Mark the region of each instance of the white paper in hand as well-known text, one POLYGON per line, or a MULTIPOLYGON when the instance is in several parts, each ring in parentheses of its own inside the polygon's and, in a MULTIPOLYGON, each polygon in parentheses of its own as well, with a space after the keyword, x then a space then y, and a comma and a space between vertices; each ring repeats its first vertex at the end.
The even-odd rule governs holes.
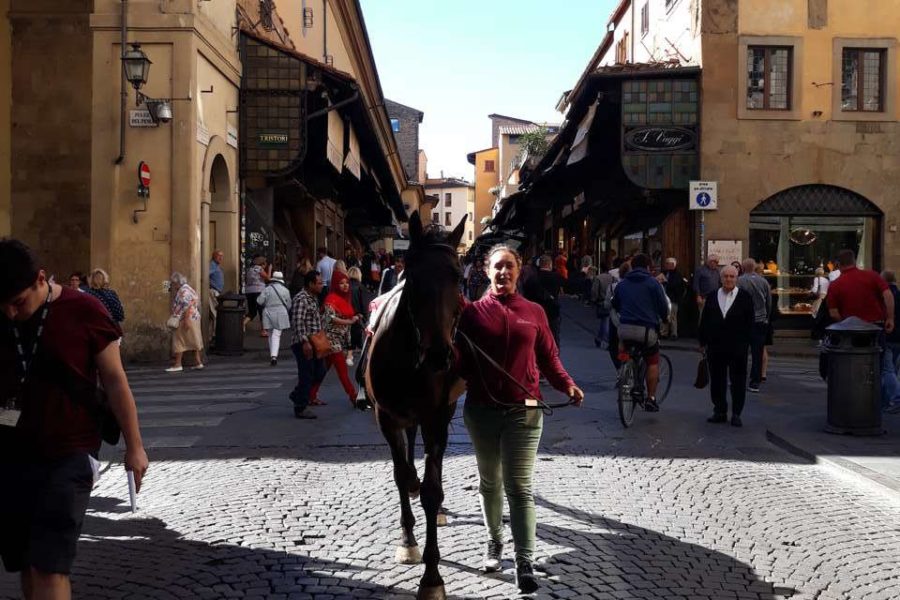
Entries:
POLYGON ((137 510, 136 487, 135 482, 134 475, 133 471, 126 471, 127 474, 129 497, 131 507, 131 511, 134 512, 137 510))

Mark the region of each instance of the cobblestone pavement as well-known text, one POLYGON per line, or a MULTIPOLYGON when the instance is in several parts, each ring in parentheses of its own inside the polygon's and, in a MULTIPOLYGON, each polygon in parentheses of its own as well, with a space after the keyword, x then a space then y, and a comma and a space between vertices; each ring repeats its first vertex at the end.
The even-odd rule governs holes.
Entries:
MULTIPOLYGON (((563 360, 589 393, 586 409, 561 411, 547 420, 536 473, 539 566, 545 575, 538 598, 663 598, 667 599, 782 598, 827 600, 900 598, 900 501, 862 488, 814 465, 805 464, 767 444, 750 408, 743 430, 704 424, 709 401, 678 380, 669 400, 658 415, 640 414, 635 427, 623 431, 616 421, 611 374, 585 336, 572 329, 564 341, 563 360)), ((245 362, 221 364, 178 380, 147 369, 131 371, 153 460, 137 514, 128 512, 125 478, 116 464, 104 475, 93 496, 73 576, 76 598, 259 598, 288 599, 413 598, 423 566, 394 564, 394 546, 399 538, 398 504, 386 447, 376 434, 372 419, 336 401, 321 409, 319 421, 300 422, 290 419, 285 393, 292 384, 290 366, 271 368, 245 362)), ((450 598, 516 598, 509 543, 503 572, 489 576, 478 571, 484 539, 478 507, 474 458, 460 420, 455 422, 445 473, 446 504, 452 523, 439 531, 443 574, 450 598)), ((821 392, 802 386, 803 363, 786 375, 785 394, 821 392)), ((17 598, 14 578, 0 574, 0 598, 17 598)), ((677 372, 689 372, 693 357, 675 357, 677 372)), ((332 374, 323 397, 342 398, 332 374)), ((419 542, 424 545, 423 515, 416 502, 419 542)), ((776 407, 783 397, 753 399, 776 407)))

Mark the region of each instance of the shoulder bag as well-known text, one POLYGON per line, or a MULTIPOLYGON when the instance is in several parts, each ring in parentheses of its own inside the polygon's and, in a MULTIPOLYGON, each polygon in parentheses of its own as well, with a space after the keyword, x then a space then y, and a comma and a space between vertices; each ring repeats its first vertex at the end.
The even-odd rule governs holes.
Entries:
POLYGON ((315 355, 320 358, 328 355, 332 353, 332 348, 330 343, 324 330, 320 330, 308 337, 310 343, 313 348, 315 355))

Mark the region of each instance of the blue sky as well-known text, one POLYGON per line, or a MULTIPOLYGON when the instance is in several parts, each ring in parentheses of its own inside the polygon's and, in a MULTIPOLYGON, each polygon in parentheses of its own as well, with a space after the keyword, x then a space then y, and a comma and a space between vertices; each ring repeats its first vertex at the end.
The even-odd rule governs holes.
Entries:
POLYGON ((486 115, 496 113, 538 121, 560 122, 561 116, 554 108, 562 92, 572 87, 603 37, 610 14, 618 0, 559 0, 549 2, 536 0, 361 0, 363 10, 384 93, 389 98, 425 112, 419 143, 429 157, 428 169, 430 177, 449 176, 472 178, 472 168, 466 161, 466 153, 490 146, 490 122, 486 115))

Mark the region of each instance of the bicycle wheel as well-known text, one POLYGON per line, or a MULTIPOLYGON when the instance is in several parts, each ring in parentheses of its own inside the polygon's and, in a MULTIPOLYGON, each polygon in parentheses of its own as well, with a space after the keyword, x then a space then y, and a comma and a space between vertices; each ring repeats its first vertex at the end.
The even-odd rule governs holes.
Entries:
POLYGON ((632 394, 635 382, 634 363, 633 359, 629 359, 622 364, 619 371, 618 386, 618 408, 620 419, 624 427, 629 427, 633 422, 636 403, 632 394))
POLYGON ((657 393, 656 400, 658 405, 661 405, 668 395, 671 389, 673 377, 673 368, 670 358, 666 355, 661 353, 659 364, 659 380, 657 388, 657 393))

